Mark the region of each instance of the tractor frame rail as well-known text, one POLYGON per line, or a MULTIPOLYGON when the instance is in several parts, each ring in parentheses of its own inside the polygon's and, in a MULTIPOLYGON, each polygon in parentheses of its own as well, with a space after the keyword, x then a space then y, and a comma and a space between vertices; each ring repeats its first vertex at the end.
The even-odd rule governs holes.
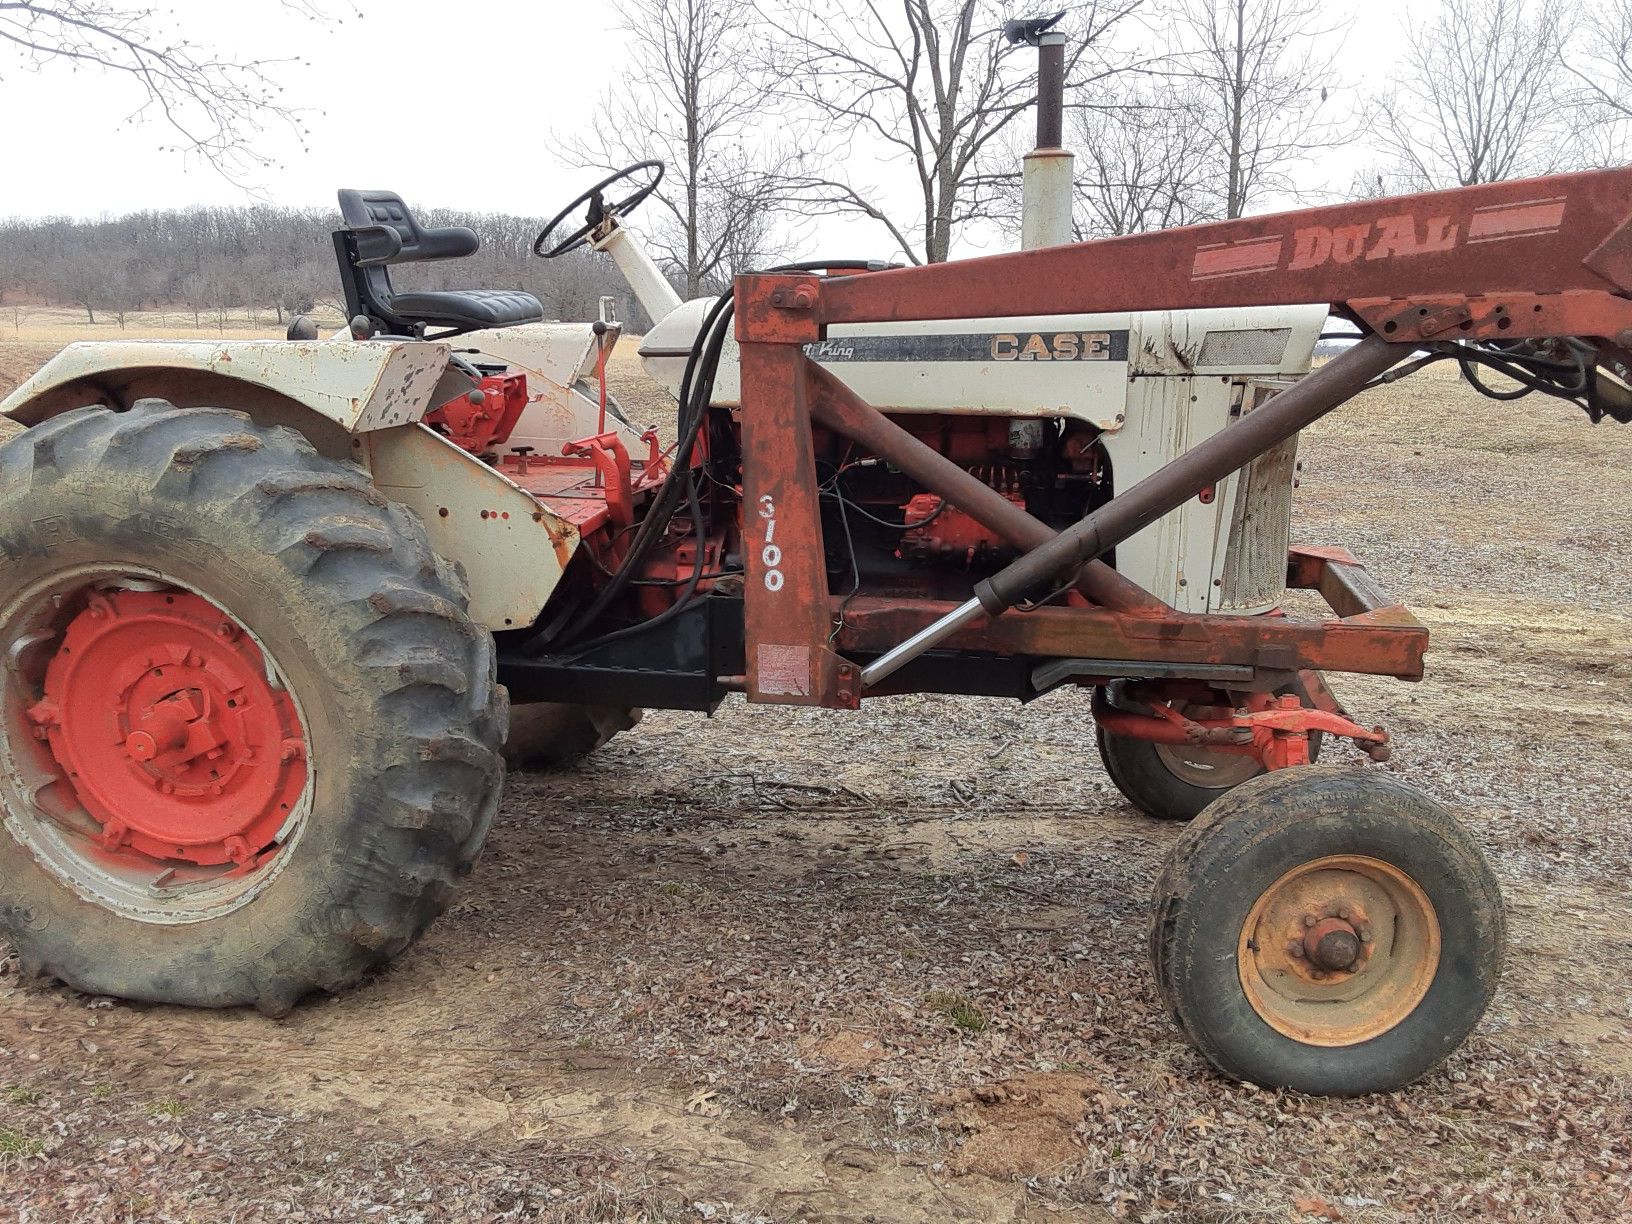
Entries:
MULTIPOLYGON (((946 649, 1027 656, 1051 660, 1033 669, 1033 680, 1041 692, 1067 679, 1084 684, 1101 684, 1128 677, 1207 681, 1223 687, 1265 690, 1306 669, 1373 674, 1420 681, 1430 632, 1410 611, 1386 594, 1356 558, 1338 548, 1294 548, 1289 555, 1289 588, 1316 591, 1336 615, 1335 619, 1303 623, 1277 615, 1235 616, 1170 612, 1158 617, 1132 615, 1103 608, 1039 606, 1026 611, 1014 610, 958 630, 944 641, 946 649)), ((834 643, 848 655, 877 655, 932 624, 956 607, 943 601, 902 601, 862 597, 847 602, 832 598, 831 616, 843 619, 834 643)), ((911 671, 904 671, 870 691, 873 695, 919 689, 911 671)))

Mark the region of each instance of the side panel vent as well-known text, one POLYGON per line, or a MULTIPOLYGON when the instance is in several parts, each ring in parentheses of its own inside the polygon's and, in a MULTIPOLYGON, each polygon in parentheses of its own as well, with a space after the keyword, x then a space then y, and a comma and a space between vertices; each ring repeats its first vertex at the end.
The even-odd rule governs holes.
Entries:
MULTIPOLYGON (((1248 464, 1239 475, 1215 612, 1255 613, 1278 606, 1284 599, 1291 523, 1292 493, 1296 475, 1298 439, 1297 435, 1248 464)), ((1249 410, 1262 404, 1284 386, 1251 381, 1243 388, 1249 410)))
POLYGON ((1291 328, 1245 330, 1220 330, 1207 332, 1195 364, 1199 367, 1255 368, 1262 367, 1280 367, 1291 336, 1291 328))

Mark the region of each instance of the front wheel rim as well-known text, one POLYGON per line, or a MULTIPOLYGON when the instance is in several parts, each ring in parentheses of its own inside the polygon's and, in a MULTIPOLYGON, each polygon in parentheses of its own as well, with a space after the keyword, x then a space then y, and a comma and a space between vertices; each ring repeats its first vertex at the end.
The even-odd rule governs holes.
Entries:
POLYGON ((1406 873, 1382 860, 1363 855, 1339 855, 1317 859, 1289 870, 1262 892, 1242 925, 1236 954, 1240 981, 1251 1007, 1269 1027, 1305 1045, 1344 1048, 1374 1039, 1398 1026, 1422 1003, 1437 973, 1441 954, 1441 930, 1437 914, 1425 891, 1406 873))
POLYGON ((86 567, 48 577, 11 598, 0 610, 0 647, 8 663, 0 709, 0 779, 7 828, 42 866, 86 900, 143 922, 172 925, 217 917, 252 901, 276 878, 307 821, 313 800, 308 722, 265 643, 220 605, 174 577, 141 566, 86 567))
MULTIPOLYGON (((1190 745, 1174 745, 1158 742, 1154 746, 1159 760, 1174 777, 1185 783, 1201 789, 1222 791, 1232 789, 1263 772, 1262 763, 1252 754, 1190 745)), ((1187 702, 1178 702, 1173 705, 1179 713, 1191 718, 1210 718, 1228 712, 1187 702)))

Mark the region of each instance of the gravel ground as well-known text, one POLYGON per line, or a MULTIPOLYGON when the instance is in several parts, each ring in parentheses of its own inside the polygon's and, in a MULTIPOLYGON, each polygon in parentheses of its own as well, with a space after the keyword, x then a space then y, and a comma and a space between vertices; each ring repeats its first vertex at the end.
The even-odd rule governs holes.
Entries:
MULTIPOLYGON (((0 960, 0 1220, 995 1220, 1064 1217, 1199 1221, 1632 1219, 1632 1004, 1620 973, 1632 965, 1632 942, 1617 914, 1626 897, 1632 557, 1621 536, 1631 507, 1632 434, 1551 404, 1494 405, 1431 373, 1360 401, 1307 439, 1298 537, 1351 548, 1434 629, 1429 679, 1418 685, 1337 676, 1333 685, 1362 720, 1387 723, 1399 746, 1387 768, 1454 808, 1492 857, 1509 901, 1511 941, 1503 990, 1469 1045, 1417 1086, 1378 1098, 1338 1102, 1254 1089, 1213 1076, 1164 1015, 1143 957, 1147 892, 1175 831, 1137 816, 1099 769, 1082 701, 1058 693, 1029 707, 941 696, 889 698, 848 716, 725 704, 713 718, 657 711, 573 773, 515 776, 484 860, 456 908, 390 971, 344 997, 311 1002, 286 1020, 130 1005, 22 983, 0 960)), ((637 420, 663 416, 662 399, 625 374, 620 390, 637 420)), ((39 358, 0 349, 0 389, 7 371, 39 358)))

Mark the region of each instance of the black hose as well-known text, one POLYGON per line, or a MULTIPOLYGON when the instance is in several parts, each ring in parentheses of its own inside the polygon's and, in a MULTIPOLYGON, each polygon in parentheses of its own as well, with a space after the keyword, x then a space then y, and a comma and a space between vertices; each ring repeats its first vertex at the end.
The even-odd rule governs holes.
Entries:
MULTIPOLYGON (((571 644, 594 623, 628 587, 676 513, 680 498, 688 489, 693 500, 697 495, 690 469, 695 447, 712 402, 720 356, 734 316, 734 287, 721 294, 710 309, 688 355, 679 395, 678 439, 669 474, 654 497, 634 540, 615 574, 561 635, 561 644, 571 644)), ((853 260, 816 260, 775 266, 766 272, 878 271, 891 266, 879 261, 853 260)), ((693 583, 683 598, 658 616, 666 620, 688 602, 696 589, 693 583)), ((657 622, 657 617, 629 628, 631 632, 657 622)), ((592 640, 598 643, 612 638, 610 634, 592 640)))
POLYGON ((692 481, 691 461, 707 402, 711 398, 719 352, 723 346, 724 329, 720 325, 721 320, 729 321, 730 293, 722 295, 708 313, 688 358, 681 385, 679 435, 669 474, 659 488, 618 570, 560 636, 564 643, 571 642, 592 626, 626 589, 672 519, 680 499, 692 481), (700 362, 712 362, 705 380, 696 380, 700 362))
POLYGON ((1536 340, 1432 343, 1424 354, 1389 371, 1368 385, 1368 389, 1396 382, 1436 362, 1454 360, 1463 376, 1477 392, 1496 401, 1509 402, 1537 392, 1580 404, 1591 388, 1591 371, 1596 362, 1596 352, 1591 345, 1572 337, 1556 341, 1569 353, 1565 359, 1546 355, 1536 340), (1500 388, 1490 385, 1480 376, 1480 369, 1489 369, 1519 384, 1513 388, 1500 388))
POLYGON ((690 605, 703 576, 702 553, 706 532, 694 476, 686 480, 690 510, 694 523, 694 540, 696 563, 685 585, 685 589, 675 602, 654 616, 635 624, 612 631, 573 645, 568 661, 578 658, 594 649, 654 628, 676 617, 690 605))
POLYGON ((919 521, 909 523, 887 520, 870 512, 861 504, 845 494, 835 485, 832 491, 821 495, 836 501, 843 507, 848 507, 866 519, 882 527, 899 532, 908 532, 928 525, 940 517, 948 509, 949 505, 945 498, 940 499, 935 509, 919 521))

